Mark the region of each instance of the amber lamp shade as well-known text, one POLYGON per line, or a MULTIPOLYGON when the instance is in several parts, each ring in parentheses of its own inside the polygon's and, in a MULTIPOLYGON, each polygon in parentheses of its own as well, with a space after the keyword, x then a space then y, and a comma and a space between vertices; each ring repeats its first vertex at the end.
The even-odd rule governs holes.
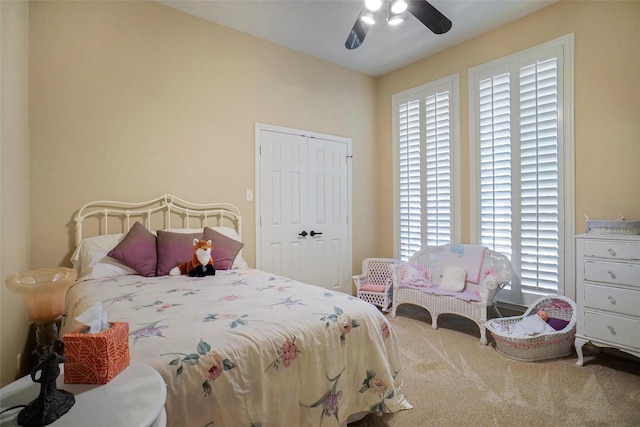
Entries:
POLYGON ((53 321, 63 316, 66 292, 76 280, 77 274, 74 269, 62 267, 56 268, 45 268, 24 272, 6 277, 5 282, 8 289, 22 297, 24 303, 26 315, 29 321, 37 325, 53 321))
POLYGON ((58 330, 56 322, 64 313, 66 293, 76 280, 77 274, 75 270, 69 268, 60 267, 56 268, 45 268, 24 272, 6 277, 5 282, 8 289, 22 297, 26 315, 29 321, 36 324, 36 336, 37 346, 33 353, 38 357, 38 364, 31 370, 31 377, 34 382, 40 383, 40 392, 37 398, 28 404, 17 416, 18 425, 26 427, 42 427, 54 422, 68 412, 75 402, 74 396, 69 392, 57 389, 56 380, 60 373, 59 364, 64 361, 63 352, 63 342, 58 339, 58 330))

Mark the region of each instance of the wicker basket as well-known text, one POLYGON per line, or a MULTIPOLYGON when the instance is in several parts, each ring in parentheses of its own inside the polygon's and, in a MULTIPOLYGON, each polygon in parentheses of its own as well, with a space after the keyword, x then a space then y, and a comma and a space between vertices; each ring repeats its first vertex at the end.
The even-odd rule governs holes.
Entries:
POLYGON ((596 234, 632 235, 640 235, 640 220, 588 220, 587 233, 596 234))
POLYGON ((566 356, 572 354, 576 327, 576 305, 574 301, 564 296, 555 295, 540 298, 521 316, 508 317, 493 319, 486 324, 487 328, 495 339, 497 351, 513 359, 525 361, 536 361, 566 356), (525 317, 536 313, 540 309, 546 310, 550 318, 556 318, 569 321, 566 327, 557 331, 530 337, 515 337, 507 335, 502 332, 525 317))

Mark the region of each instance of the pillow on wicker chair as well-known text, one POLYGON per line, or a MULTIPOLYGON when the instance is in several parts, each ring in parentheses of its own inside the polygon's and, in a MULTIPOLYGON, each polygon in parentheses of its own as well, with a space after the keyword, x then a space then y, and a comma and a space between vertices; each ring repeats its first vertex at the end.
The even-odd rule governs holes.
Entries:
POLYGON ((360 290, 365 291, 376 292, 380 292, 380 293, 385 291, 386 286, 382 284, 372 284, 368 283, 360 287, 360 290))
POLYGON ((431 287, 430 272, 419 265, 407 262, 402 267, 400 273, 400 285, 404 286, 431 287))
POLYGON ((464 268, 457 266, 445 266, 443 270, 443 275, 441 283, 439 288, 451 291, 458 292, 462 291, 464 289, 466 277, 466 272, 464 268))

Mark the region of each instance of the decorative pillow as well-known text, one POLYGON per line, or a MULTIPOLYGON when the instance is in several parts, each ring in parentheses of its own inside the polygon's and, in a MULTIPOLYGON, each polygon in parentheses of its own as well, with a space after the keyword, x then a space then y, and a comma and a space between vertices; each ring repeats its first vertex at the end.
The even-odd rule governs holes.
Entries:
POLYGON ((428 270, 417 264, 407 262, 401 267, 400 272, 400 284, 406 286, 430 287, 432 286, 430 278, 430 274, 428 270))
POLYGON ((386 286, 382 284, 366 284, 361 287, 360 290, 374 292, 378 292, 380 293, 385 291, 386 286))
POLYGON ((107 254, 109 256, 132 268, 141 276, 150 277, 156 276, 157 262, 156 236, 139 222, 136 222, 118 245, 107 254))
POLYGON ((204 240, 212 240, 212 250, 211 255, 213 259, 215 270, 227 270, 232 268, 235 259, 240 250, 244 247, 244 243, 227 236, 209 227, 205 227, 203 236, 204 240))
POLYGON ((570 322, 567 320, 556 318, 549 318, 547 322, 554 330, 558 331, 564 329, 570 322))
POLYGON ((445 266, 443 270, 443 275, 441 283, 439 287, 440 289, 444 289, 456 292, 460 292, 464 289, 466 277, 466 273, 465 269, 459 266, 445 266))
POLYGON ((193 255, 193 242, 194 238, 203 239, 203 233, 177 233, 158 230, 156 242, 157 244, 157 275, 159 276, 168 274, 170 270, 178 265, 191 259, 193 255))
POLYGON ((115 247, 123 238, 125 234, 119 234, 103 235, 91 237, 83 239, 71 257, 71 261, 78 274, 78 280, 100 279, 111 278, 125 275, 136 274, 136 271, 114 259, 107 256, 107 253, 115 247))
MULTIPOLYGON (((224 235, 234 240, 241 242, 241 239, 237 232, 234 228, 223 226, 218 226, 216 227, 207 227, 224 235)), ((247 262, 243 259, 241 255, 237 255, 234 262, 233 266, 242 266, 246 267, 248 266, 247 262)))

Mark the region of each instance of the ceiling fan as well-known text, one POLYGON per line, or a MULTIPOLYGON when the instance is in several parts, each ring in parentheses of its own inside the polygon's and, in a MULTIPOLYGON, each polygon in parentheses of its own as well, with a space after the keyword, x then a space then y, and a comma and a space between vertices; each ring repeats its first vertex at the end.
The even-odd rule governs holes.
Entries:
MULTIPOLYGON (((397 25, 403 21, 403 17, 407 11, 414 16, 435 34, 443 34, 450 30, 452 26, 452 22, 438 10, 425 0, 386 0, 386 21, 390 25, 397 25)), ((355 49, 362 45, 368 30, 375 22, 377 13, 382 7, 385 0, 365 0, 365 6, 361 11, 345 43, 347 49, 355 49)))

